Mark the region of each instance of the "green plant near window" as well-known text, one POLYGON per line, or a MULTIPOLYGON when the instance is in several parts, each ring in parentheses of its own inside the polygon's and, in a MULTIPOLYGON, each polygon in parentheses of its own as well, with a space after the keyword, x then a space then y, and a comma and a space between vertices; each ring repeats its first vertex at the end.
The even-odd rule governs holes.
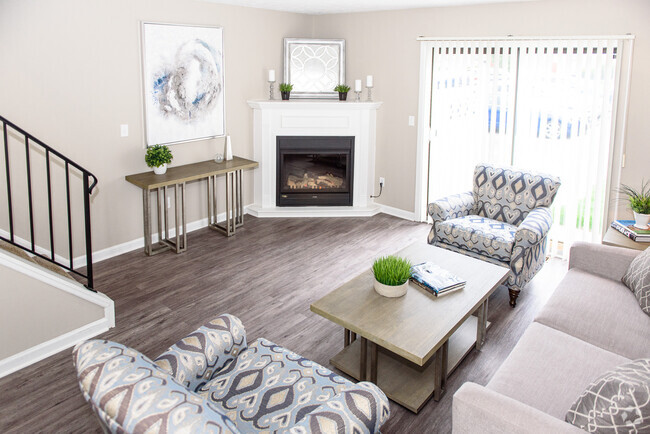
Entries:
POLYGON ((334 89, 334 91, 341 93, 345 93, 349 92, 350 88, 350 87, 344 84, 338 84, 334 89))
POLYGON ((145 156, 145 161, 148 167, 158 167, 167 164, 171 163, 173 156, 169 148, 165 145, 157 145, 159 144, 148 147, 145 156))
POLYGON ((372 270, 376 280, 383 284, 391 286, 396 286, 404 284, 411 276, 411 263, 406 259, 393 256, 387 256, 376 259, 373 264, 372 270))
POLYGON ((650 214, 650 180, 645 183, 642 179, 641 189, 639 190, 625 184, 622 184, 618 191, 620 195, 627 197, 628 200, 633 211, 639 214, 650 214))
POLYGON ((289 83, 281 83, 279 86, 280 91, 283 92, 291 92, 293 88, 293 85, 289 83))

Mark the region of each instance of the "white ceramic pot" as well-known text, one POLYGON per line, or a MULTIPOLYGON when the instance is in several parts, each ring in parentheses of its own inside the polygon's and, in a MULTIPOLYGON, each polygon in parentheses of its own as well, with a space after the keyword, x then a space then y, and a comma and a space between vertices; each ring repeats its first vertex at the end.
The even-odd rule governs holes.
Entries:
POLYGON ((648 229, 650 222, 650 214, 641 214, 633 211, 635 220, 635 224, 634 226, 640 229, 648 229))
POLYGON ((395 286, 386 285, 379 282, 375 278, 374 283, 374 288, 376 292, 383 296, 393 298, 400 297, 406 294, 408 287, 409 283, 407 280, 404 284, 395 286))
POLYGON ((153 168, 154 173, 158 175, 162 175, 162 174, 166 173, 167 169, 167 164, 165 163, 160 166, 154 167, 153 168))

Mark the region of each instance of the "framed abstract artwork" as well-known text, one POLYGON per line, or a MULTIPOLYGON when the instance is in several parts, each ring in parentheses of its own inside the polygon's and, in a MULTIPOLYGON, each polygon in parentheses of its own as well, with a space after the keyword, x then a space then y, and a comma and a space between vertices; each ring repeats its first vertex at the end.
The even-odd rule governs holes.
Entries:
POLYGON ((225 135, 225 93, 223 50, 223 32, 221 27, 211 27, 142 22, 142 61, 146 142, 147 146, 158 144, 170 144, 211 138, 225 135))
POLYGON ((334 87, 345 82, 345 39, 320 39, 284 38, 284 82, 294 84, 291 93, 291 98, 338 98, 338 92, 334 92, 334 87))

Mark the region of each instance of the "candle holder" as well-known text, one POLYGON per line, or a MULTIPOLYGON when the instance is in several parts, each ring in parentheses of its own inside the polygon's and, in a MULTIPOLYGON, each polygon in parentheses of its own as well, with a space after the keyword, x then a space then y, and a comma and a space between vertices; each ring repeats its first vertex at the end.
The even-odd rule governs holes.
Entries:
POLYGON ((356 96, 355 101, 355 102, 359 102, 361 101, 361 97, 362 91, 355 91, 356 96))
POLYGON ((368 93, 367 96, 367 101, 370 102, 372 101, 372 90, 373 86, 366 86, 367 88, 368 93))
POLYGON ((269 100, 274 100, 274 82, 269 82, 269 100))

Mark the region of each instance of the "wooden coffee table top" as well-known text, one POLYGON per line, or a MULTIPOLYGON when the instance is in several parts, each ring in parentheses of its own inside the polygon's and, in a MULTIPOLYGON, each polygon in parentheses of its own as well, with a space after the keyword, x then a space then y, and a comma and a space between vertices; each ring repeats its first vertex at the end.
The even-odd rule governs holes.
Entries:
POLYGON ((489 296, 507 277, 508 269, 447 250, 432 246, 423 241, 411 245, 395 255, 408 258, 413 264, 431 261, 455 274, 467 282, 465 289, 437 297, 410 283, 406 296, 396 298, 387 298, 375 293, 373 286, 374 277, 370 268, 314 303, 310 307, 312 311, 421 366, 425 364, 435 352, 489 296))

